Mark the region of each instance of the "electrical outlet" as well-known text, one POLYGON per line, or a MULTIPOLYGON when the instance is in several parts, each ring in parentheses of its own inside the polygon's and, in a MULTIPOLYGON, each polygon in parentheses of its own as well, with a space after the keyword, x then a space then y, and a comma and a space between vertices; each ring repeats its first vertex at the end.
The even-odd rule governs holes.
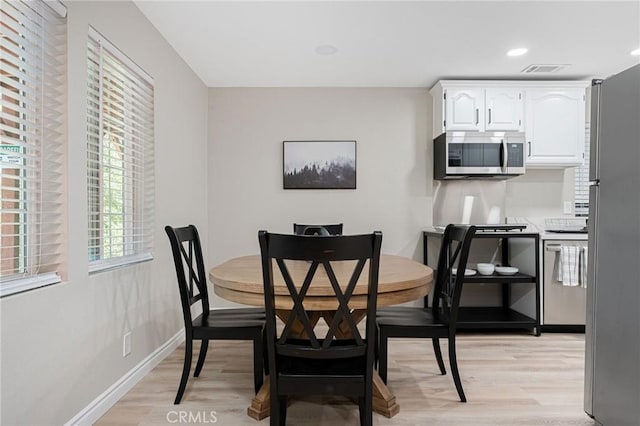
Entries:
POLYGON ((131 352, 131 332, 129 332, 124 335, 123 340, 123 357, 124 357, 128 356, 131 352))
POLYGON ((566 214, 571 214, 572 212, 572 205, 570 201, 564 201, 563 206, 563 213, 566 214))

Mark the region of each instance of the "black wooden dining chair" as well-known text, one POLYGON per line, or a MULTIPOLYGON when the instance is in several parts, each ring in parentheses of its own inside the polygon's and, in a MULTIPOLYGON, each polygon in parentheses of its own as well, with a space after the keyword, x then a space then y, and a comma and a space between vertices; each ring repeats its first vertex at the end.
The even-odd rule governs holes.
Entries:
POLYGON ((336 224, 316 225, 301 224, 293 223, 293 230, 294 234, 299 235, 342 235, 343 231, 343 223, 336 224))
MULTIPOLYGON (((275 234, 259 231, 266 311, 267 347, 269 367, 271 425, 284 425, 286 420, 287 399, 289 395, 314 394, 354 396, 358 398, 361 425, 372 425, 374 349, 375 345, 375 316, 377 297, 379 263, 382 235, 379 231, 372 234, 348 236, 304 236, 275 234), (329 297, 335 297, 338 307, 325 335, 317 335, 305 305, 305 295, 315 290, 313 279, 316 274, 326 274, 331 284, 329 297), (368 273, 366 303, 367 314, 364 338, 357 327, 357 320, 350 304, 356 284, 368 261, 368 273), (293 304, 288 320, 279 335, 276 326, 276 305, 274 293, 274 276, 281 276, 293 304), (291 261, 308 261, 308 269, 302 282, 295 283, 286 265, 291 261), (348 272, 350 279, 346 282, 338 283, 334 270, 337 262, 350 260, 348 272), (305 336, 296 335, 294 331, 301 323, 305 336), (344 338, 345 327, 350 338, 335 339, 337 332, 344 338)), ((340 269, 344 270, 345 264, 340 264, 340 269)))
POLYGON ((207 287, 207 279, 199 236, 195 226, 190 225, 185 227, 175 228, 166 225, 165 230, 170 240, 176 272, 183 314, 186 339, 184 365, 181 379, 174 403, 179 404, 185 390, 191 368, 193 340, 201 340, 201 346, 195 370, 194 377, 198 377, 202 369, 210 340, 253 340, 253 350, 254 387, 257 394, 263 382, 264 355, 263 354, 265 313, 263 308, 210 309, 207 287), (192 319, 191 307, 199 302, 203 312, 192 319))
POLYGON ((458 394, 462 402, 467 402, 460 378, 457 364, 455 338, 459 303, 463 285, 464 273, 467 263, 471 241, 475 233, 475 226, 450 225, 445 228, 438 261, 434 291, 432 308, 405 307, 394 307, 379 309, 377 313, 377 321, 379 336, 379 353, 378 372, 383 381, 387 383, 388 345, 388 338, 431 338, 438 365, 442 374, 446 373, 439 342, 439 338, 447 338, 450 367, 458 394), (455 274, 451 270, 455 268, 461 273, 455 274))

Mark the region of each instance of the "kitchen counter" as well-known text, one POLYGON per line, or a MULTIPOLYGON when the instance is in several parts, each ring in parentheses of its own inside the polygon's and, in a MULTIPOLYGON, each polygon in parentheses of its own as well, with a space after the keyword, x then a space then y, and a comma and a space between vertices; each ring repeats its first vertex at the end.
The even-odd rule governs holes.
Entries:
POLYGON ((540 232, 540 238, 543 240, 588 240, 588 233, 560 233, 544 232, 540 232))
MULTIPOLYGON (((588 240, 588 233, 557 233, 541 231, 537 227, 530 225, 522 231, 503 231, 499 232, 489 231, 477 231, 483 234, 492 234, 498 236, 507 236, 525 233, 538 233, 541 240, 588 240)), ((423 228, 422 231, 435 235, 443 235, 445 226, 432 226, 423 228)))
MULTIPOLYGON (((524 236, 531 236, 535 234, 540 234, 537 228, 532 226, 528 226, 527 228, 520 230, 500 230, 496 231, 492 230, 476 229, 476 236, 480 237, 491 238, 513 237, 524 236)), ((423 232, 432 235, 443 235, 445 226, 432 226, 430 227, 426 227, 422 229, 423 232)))
MULTIPOLYGON (((558 233, 545 231, 545 222, 545 218, 535 218, 511 217, 507 219, 507 223, 518 224, 527 224, 527 230, 532 230, 532 232, 538 232, 541 240, 588 240, 588 233, 574 233, 568 232, 558 233)), ((567 220, 580 220, 576 218, 567 218, 567 220)), ((580 224, 580 226, 584 225, 584 222, 580 224)))

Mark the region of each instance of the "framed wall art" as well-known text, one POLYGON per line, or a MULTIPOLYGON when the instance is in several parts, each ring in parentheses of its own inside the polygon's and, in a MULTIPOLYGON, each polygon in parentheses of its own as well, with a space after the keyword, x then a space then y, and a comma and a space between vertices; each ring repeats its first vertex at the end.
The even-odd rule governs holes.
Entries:
POLYGON ((283 141, 283 189, 356 189, 356 141, 283 141))

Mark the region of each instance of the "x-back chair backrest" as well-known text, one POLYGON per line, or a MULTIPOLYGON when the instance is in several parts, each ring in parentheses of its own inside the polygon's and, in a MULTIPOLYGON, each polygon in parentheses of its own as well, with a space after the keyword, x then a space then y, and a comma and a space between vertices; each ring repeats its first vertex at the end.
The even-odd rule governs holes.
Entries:
POLYGON ((456 324, 458 309, 462 288, 470 247, 476 228, 468 225, 448 225, 444 232, 438 262, 434 295, 433 311, 436 318, 447 323, 456 324), (452 273, 455 268, 457 273, 452 273))
POLYGON ((185 227, 175 228, 166 225, 165 229, 170 241, 173 255, 184 318, 186 327, 190 328, 192 323, 191 312, 191 306, 200 300, 202 307, 203 317, 207 316, 209 312, 209 305, 206 276, 201 245, 197 229, 193 224, 185 227))
POLYGON ((312 358, 337 358, 364 355, 368 349, 373 351, 373 345, 367 345, 359 331, 349 303, 353 295, 356 284, 368 260, 369 261, 367 302, 366 338, 370 342, 375 341, 375 316, 377 296, 379 260, 382 235, 379 231, 372 234, 351 236, 308 236, 273 234, 260 230, 259 239, 261 250, 268 338, 276 341, 276 354, 312 358), (319 338, 304 304, 305 297, 314 283, 313 279, 321 269, 325 271, 338 304, 337 310, 325 335, 319 338), (275 313, 274 274, 281 274, 294 305, 290 315, 280 335, 276 335, 275 313), (334 270, 335 262, 348 260, 356 261, 348 282, 339 283, 334 270), (303 280, 297 283, 293 279, 285 261, 296 261, 308 268, 303 280), (352 339, 349 345, 336 345, 334 338, 341 323, 346 324, 352 339), (294 325, 297 321, 302 324, 308 340, 301 344, 298 335, 294 335, 294 325))

